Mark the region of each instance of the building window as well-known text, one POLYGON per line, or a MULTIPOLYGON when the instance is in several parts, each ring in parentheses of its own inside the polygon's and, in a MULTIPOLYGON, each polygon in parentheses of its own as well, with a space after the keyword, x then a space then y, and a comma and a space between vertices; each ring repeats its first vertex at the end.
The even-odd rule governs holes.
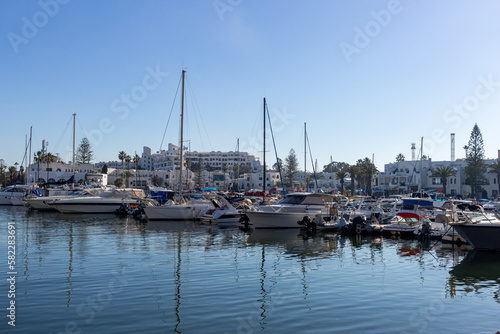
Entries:
POLYGON ((432 178, 432 184, 435 185, 441 185, 441 179, 439 178, 432 178))

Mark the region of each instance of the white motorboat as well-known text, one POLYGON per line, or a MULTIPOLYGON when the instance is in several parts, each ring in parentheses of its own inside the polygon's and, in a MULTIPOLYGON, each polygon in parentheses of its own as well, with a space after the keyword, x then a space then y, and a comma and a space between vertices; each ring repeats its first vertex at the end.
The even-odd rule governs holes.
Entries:
POLYGON ((23 200, 28 204, 29 208, 33 210, 44 211, 58 211, 53 207, 49 204, 56 200, 74 198, 77 196, 96 196, 100 194, 104 189, 100 188, 93 188, 95 189, 75 190, 64 190, 50 191, 48 196, 34 196, 30 195, 23 200), (50 195, 50 193, 54 193, 54 195, 50 195))
POLYGON ((200 220, 212 223, 212 222, 223 223, 238 223, 238 222, 242 215, 227 199, 219 195, 215 198, 211 199, 214 208, 207 211, 200 216, 200 220))
POLYGON ((170 220, 174 221, 189 220, 198 220, 202 214, 211 208, 212 204, 207 200, 185 203, 177 204, 170 200, 163 205, 155 206, 148 206, 144 208, 145 215, 147 216, 148 220, 170 220))
POLYGON ((0 190, 0 205, 24 205, 23 199, 29 191, 30 187, 27 185, 12 185, 0 190))
POLYGON ((48 203, 50 206, 63 213, 115 213, 124 203, 132 206, 140 204, 141 200, 144 196, 144 191, 137 189, 113 189, 101 192, 98 196, 85 195, 56 199, 48 203))
POLYGON ((451 223, 455 229, 462 237, 466 239, 469 244, 476 250, 481 251, 500 251, 500 218, 496 212, 495 216, 491 215, 484 215, 473 217, 469 217, 465 220, 451 223))
POLYGON ((250 225, 257 229, 264 228, 300 228, 299 222, 306 216, 315 216, 319 215, 330 216, 330 209, 334 203, 335 197, 327 194, 305 193, 292 193, 287 195, 283 200, 276 204, 258 206, 245 212, 250 221, 250 225))

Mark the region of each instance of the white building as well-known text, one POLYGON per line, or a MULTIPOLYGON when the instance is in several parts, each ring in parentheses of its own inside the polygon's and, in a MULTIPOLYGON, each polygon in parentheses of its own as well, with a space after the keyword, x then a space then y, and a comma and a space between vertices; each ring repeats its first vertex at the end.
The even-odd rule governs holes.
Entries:
MULTIPOLYGON (((374 192, 378 192, 386 195, 391 194, 399 194, 422 190, 438 192, 442 191, 441 179, 436 177, 432 177, 433 172, 439 165, 444 167, 451 166, 457 174, 448 178, 446 189, 447 195, 466 197, 470 195, 471 187, 465 184, 466 177, 464 169, 466 166, 466 161, 461 159, 454 161, 434 161, 430 160, 419 160, 390 163, 384 166, 384 171, 377 174, 374 179, 373 186, 374 192)), ((482 186, 484 190, 482 198, 490 198, 498 195, 498 182, 496 173, 489 173, 489 168, 485 174, 486 182, 482 186)), ((485 160, 487 166, 497 161, 494 158, 485 160)))
POLYGON ((194 151, 192 152, 186 152, 185 159, 190 160, 192 164, 197 164, 201 162, 202 166, 206 166, 208 164, 213 171, 222 171, 224 164, 227 166, 227 170, 231 171, 234 165, 241 164, 245 165, 253 171, 257 171, 262 169, 262 166, 260 162, 256 157, 245 152, 220 152, 222 151, 200 152, 194 151))
POLYGON ((106 185, 107 183, 107 175, 98 173, 95 172, 94 164, 77 164, 75 165, 58 162, 49 163, 42 162, 31 164, 26 172, 27 176, 29 172, 29 182, 43 184, 47 182, 61 182, 69 180, 75 174, 74 183, 94 182, 106 185))

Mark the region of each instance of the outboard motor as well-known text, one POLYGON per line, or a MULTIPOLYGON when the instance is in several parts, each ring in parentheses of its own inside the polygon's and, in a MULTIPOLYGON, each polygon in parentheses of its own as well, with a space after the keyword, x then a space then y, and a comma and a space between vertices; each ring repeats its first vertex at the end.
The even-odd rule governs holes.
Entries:
POLYGON ((303 226, 308 230, 316 230, 317 224, 313 221, 311 220, 309 216, 304 216, 302 220, 297 222, 299 225, 303 226))
POLYGON ((239 223, 243 224, 243 226, 244 230, 248 230, 249 228, 249 224, 250 220, 246 214, 243 214, 238 221, 239 221, 239 223))
POLYGON ((425 220, 421 227, 420 233, 419 234, 419 238, 423 239, 424 238, 429 238, 430 234, 431 227, 429 222, 425 220))
POLYGON ((115 211, 116 214, 121 215, 127 215, 128 213, 128 208, 129 210, 128 204, 124 203, 115 211))
POLYGON ((366 217, 363 215, 359 215, 361 216, 356 216, 352 221, 352 232, 356 233, 357 234, 361 234, 362 231, 366 224, 366 217))

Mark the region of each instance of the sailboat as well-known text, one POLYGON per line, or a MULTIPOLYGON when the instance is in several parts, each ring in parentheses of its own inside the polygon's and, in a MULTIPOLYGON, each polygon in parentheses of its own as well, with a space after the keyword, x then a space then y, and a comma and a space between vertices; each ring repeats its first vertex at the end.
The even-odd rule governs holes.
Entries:
POLYGON ((183 197, 183 131, 184 109, 185 87, 185 70, 182 70, 182 85, 181 108, 180 144, 179 156, 180 166, 179 171, 180 169, 179 181, 180 185, 179 196, 179 203, 174 203, 173 201, 169 201, 162 205, 158 206, 146 206, 144 209, 145 214, 149 220, 173 220, 177 221, 182 220, 196 220, 203 213, 212 207, 210 202, 192 203, 185 203, 183 197))
MULTIPOLYGON (((250 210, 245 211, 246 216, 248 217, 252 226, 257 229, 270 228, 270 229, 279 228, 301 228, 297 221, 301 221, 306 216, 316 217, 316 215, 325 216, 330 216, 330 208, 333 204, 335 200, 334 196, 325 194, 317 194, 306 192, 297 192, 287 194, 283 200, 276 204, 266 205, 262 205, 254 207, 250 210)), ((264 97, 264 133, 263 166, 264 194, 265 192, 266 170, 265 159, 266 145, 265 147, 266 113, 266 100, 264 97)))

